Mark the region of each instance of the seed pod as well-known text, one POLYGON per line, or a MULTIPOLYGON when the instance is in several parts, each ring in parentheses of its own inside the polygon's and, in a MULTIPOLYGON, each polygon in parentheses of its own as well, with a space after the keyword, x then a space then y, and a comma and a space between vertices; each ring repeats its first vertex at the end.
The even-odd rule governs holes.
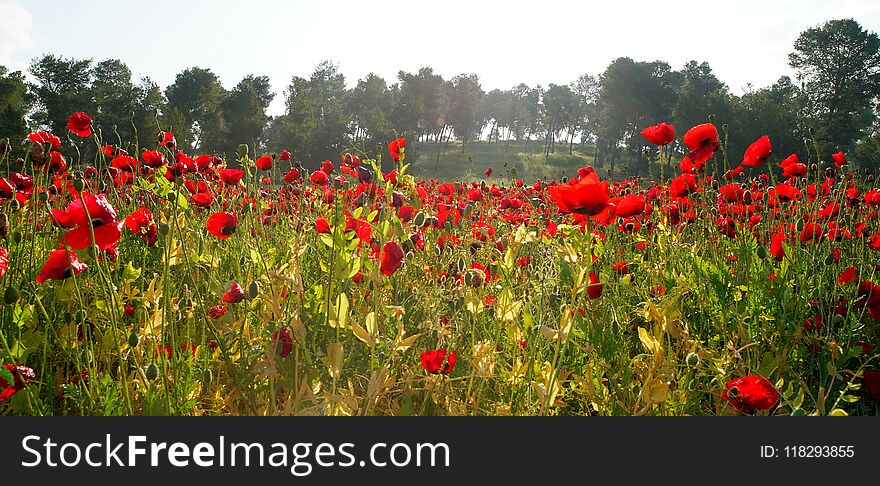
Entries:
POLYGON ((767 255, 767 251, 765 247, 763 245, 758 247, 756 250, 756 255, 757 255, 759 259, 765 259, 767 255))
POLYGON ((805 222, 803 219, 799 219, 796 224, 796 229, 798 232, 802 232, 804 228, 805 224, 805 222))
POLYGON ((795 408, 791 411, 790 416, 803 416, 805 415, 805 411, 801 408, 795 408))
POLYGON ((84 186, 85 185, 83 180, 81 179, 75 179, 72 183, 74 189, 79 192, 83 190, 84 186))
POLYGON ((38 197, 41 202, 45 202, 48 200, 49 196, 48 192, 43 191, 45 192, 40 192, 38 197))
POLYGON ((139 338, 138 334, 134 331, 132 331, 128 337, 128 343, 131 348, 135 348, 138 346, 139 342, 139 338))
POLYGON ((76 314, 76 322, 80 323, 85 321, 87 317, 87 313, 84 309, 80 309, 76 314))
POLYGON ((686 358, 686 362, 688 366, 693 368, 694 367, 698 366, 700 364, 700 360, 699 356, 695 353, 694 352, 690 352, 687 356, 686 358))
POLYGON ((147 368, 145 373, 146 377, 149 381, 151 381, 155 380, 158 376, 158 368, 156 364, 155 363, 151 363, 147 368))
POLYGON ((167 235, 170 231, 170 225, 166 223, 160 223, 158 226, 158 233, 164 236, 167 235))
POLYGON ((425 215, 423 212, 419 211, 415 216, 413 221, 415 225, 419 227, 423 227, 425 222, 425 215))
POLYGON ((254 299, 259 295, 259 286, 257 281, 254 281, 250 283, 248 291, 249 298, 254 299))
POLYGON ((20 294, 17 288, 13 286, 6 287, 4 294, 4 303, 10 305, 14 304, 18 302, 20 298, 20 294))
POLYGON ((17 244, 21 242, 22 240, 22 235, 20 231, 14 231, 12 234, 12 238, 13 242, 17 244))

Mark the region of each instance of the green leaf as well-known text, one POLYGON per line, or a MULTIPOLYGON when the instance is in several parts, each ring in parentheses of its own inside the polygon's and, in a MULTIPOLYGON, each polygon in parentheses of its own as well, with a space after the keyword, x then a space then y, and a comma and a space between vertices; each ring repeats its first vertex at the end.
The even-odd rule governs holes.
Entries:
POLYGON ((129 260, 123 270, 122 277, 124 281, 129 281, 129 282, 137 280, 142 275, 142 269, 139 267, 135 268, 129 260))
POLYGON ((4 366, 0 366, 0 382, 6 381, 4 386, 8 386, 14 383, 14 377, 10 371, 4 366))
POLYGON ((349 301, 345 293, 341 293, 337 298, 334 306, 329 311, 329 322, 332 328, 333 327, 345 328, 348 319, 350 307, 349 301))

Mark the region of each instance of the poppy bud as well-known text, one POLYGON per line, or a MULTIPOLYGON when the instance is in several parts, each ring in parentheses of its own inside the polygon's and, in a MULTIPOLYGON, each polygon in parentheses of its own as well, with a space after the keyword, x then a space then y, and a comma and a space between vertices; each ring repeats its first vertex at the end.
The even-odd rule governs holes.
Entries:
POLYGON ((795 408, 791 411, 790 416, 803 416, 805 415, 805 411, 801 408, 797 407, 799 408, 795 408))
POLYGON ((798 232, 802 232, 804 229, 805 223, 803 219, 799 219, 796 224, 796 229, 798 232))
POLYGON ((440 225, 439 219, 436 216, 432 216, 430 219, 430 222, 426 222, 426 225, 424 226, 431 226, 429 225, 438 226, 440 225))
POLYGON ((76 322, 83 322, 85 321, 87 317, 87 313, 84 309, 80 309, 76 314, 76 322))
POLYGON ((874 177, 873 174, 867 176, 867 180, 868 182, 872 182, 874 181, 874 177))
POLYGON ((160 223, 158 226, 158 233, 164 236, 168 234, 170 230, 170 226, 166 223, 160 223))
POLYGON ((713 179, 711 183, 711 185, 712 189, 717 191, 719 188, 719 183, 718 181, 713 179))
POLYGON ((825 264, 828 265, 833 265, 835 262, 834 255, 832 254, 828 254, 825 260, 825 264))
POLYGON ((128 343, 131 348, 135 348, 138 346, 139 342, 139 337, 135 331, 132 331, 128 337, 128 343))
POLYGON ((693 368, 694 367, 698 366, 700 362, 700 359, 698 355, 694 352, 690 352, 686 357, 686 362, 688 366, 693 368))
POLYGON ((744 204, 749 205, 753 204, 752 195, 750 191, 751 190, 745 190, 742 197, 743 199, 744 204))
POLYGON ((40 192, 38 197, 40 201, 45 202, 48 200, 49 196, 48 192, 40 192))
POLYGON ((84 181, 81 179, 75 179, 72 183, 74 189, 79 192, 83 190, 84 186, 84 181))
POLYGON ((813 163, 810 167, 811 171, 815 171, 814 172, 818 170, 818 168, 817 164, 813 163))
POLYGON ((158 376, 158 368, 155 363, 151 363, 147 368, 145 374, 147 380, 151 381, 155 380, 158 376))
POLYGON ((558 303, 560 295, 554 292, 548 295, 549 301, 551 306, 556 306, 558 303))
POLYGON ((213 380, 213 374, 210 368, 206 368, 203 372, 202 381, 206 384, 210 384, 213 380))
POLYGON ((765 247, 763 245, 758 247, 756 250, 756 254, 759 259, 765 259, 767 255, 767 251, 765 247))
POLYGON ((21 205, 17 199, 13 199, 10 204, 11 209, 16 210, 20 208, 22 206, 21 205))
POLYGON ((421 211, 419 211, 414 218, 413 223, 418 227, 423 227, 425 222, 425 214, 421 211))
POLYGON ((829 166, 825 171, 825 176, 826 178, 830 178, 834 175, 834 171, 829 166))
POLYGON ((728 390, 728 396, 732 398, 734 398, 738 396, 739 395, 739 391, 738 387, 734 385, 735 386, 731 386, 728 390))
POLYGON ((20 231, 14 231, 12 234, 12 238, 13 242, 17 244, 21 242, 22 240, 22 235, 20 231))
POLYGON ((258 282, 254 281, 250 283, 248 291, 249 298, 254 299, 259 295, 259 287, 258 282))
POLYGON ((92 244, 87 247, 86 250, 87 253, 90 257, 95 258, 97 257, 100 251, 100 250, 97 245, 92 244))
POLYGON ((13 286, 6 287, 4 294, 4 303, 10 305, 14 304, 18 302, 20 298, 20 294, 17 288, 13 286))
POLYGON ((835 314, 832 319, 834 324, 837 325, 841 325, 845 321, 845 317, 843 315, 839 314, 835 314))
POLYGON ((457 266, 458 272, 463 272, 465 268, 465 263, 463 259, 461 258, 459 258, 457 262, 457 266))

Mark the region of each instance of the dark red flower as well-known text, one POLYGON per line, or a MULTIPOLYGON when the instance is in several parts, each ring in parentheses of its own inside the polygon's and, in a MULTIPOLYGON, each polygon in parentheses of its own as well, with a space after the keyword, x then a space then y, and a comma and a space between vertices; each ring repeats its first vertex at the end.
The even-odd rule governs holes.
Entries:
POLYGON ((603 288, 603 284, 599 280, 596 274, 590 271, 589 277, 590 283, 587 287, 587 292, 590 300, 594 300, 600 298, 602 293, 603 288))
POLYGON ((273 163, 272 156, 266 155, 257 159, 255 162, 256 167, 261 170, 271 170, 273 163))
POLYGON ((402 137, 394 140, 388 144, 388 147, 392 160, 396 162, 400 161, 403 158, 405 158, 405 153, 406 139, 402 137))
POLYGON ((9 373, 13 376, 13 384, 0 377, 0 403, 7 401, 20 390, 24 389, 26 384, 34 380, 35 376, 33 369, 25 366, 15 366, 11 364, 5 364, 4 366, 9 373))
POLYGON ((323 172, 329 176, 333 173, 335 168, 332 162, 328 160, 324 160, 321 164, 321 171, 323 172))
POLYGON ((245 294, 242 288, 238 283, 232 282, 230 285, 228 290, 223 294, 222 300, 227 303, 235 304, 240 302, 245 299, 245 294))
POLYGON ((207 313, 208 317, 214 320, 220 319, 228 310, 227 306, 221 305, 215 305, 210 308, 207 313))
POLYGON ((754 167, 761 166, 765 163, 772 153, 772 149, 769 137, 765 135, 761 137, 747 148, 742 164, 744 166, 754 167))
POLYGON ((880 401, 880 371, 864 371, 863 374, 863 382, 868 390, 870 395, 872 399, 876 401, 880 401))
POLYGON ((674 140, 674 127, 664 122, 661 122, 657 125, 648 127, 641 131, 641 135, 651 143, 657 145, 666 145, 670 143, 674 140))
POLYGON ((489 168, 484 171, 484 176, 487 177, 491 177, 493 170, 490 166, 489 168))
POLYGON ((456 351, 452 351, 449 355, 447 361, 447 349, 441 347, 441 349, 425 351, 421 354, 420 359, 422 366, 428 373, 435 374, 449 374, 454 368, 456 360, 456 351))
POLYGON ((66 251, 62 249, 52 251, 35 279, 38 284, 42 284, 47 280, 63 280, 72 276, 78 274, 87 269, 87 265, 79 259, 73 251, 66 251))
POLYGON ((643 196, 636 194, 632 194, 625 196, 616 203, 616 216, 623 218, 626 218, 638 215, 643 213, 645 209, 645 199, 643 196))
POLYGON ((296 167, 292 167, 284 176, 284 181, 288 183, 293 183, 300 180, 301 176, 300 171, 296 167))
POLYGON ((84 112, 77 112, 69 117, 67 127, 71 132, 80 137, 87 137, 91 135, 92 118, 84 112))
POLYGON ((753 413, 757 410, 769 409, 777 403, 779 398, 778 392, 772 384, 766 379, 762 377, 754 375, 749 375, 744 377, 732 380, 726 384, 726 389, 723 393, 722 398, 727 401, 737 409, 745 413, 753 413))
POLYGON ((191 196, 191 200, 195 206, 205 208, 209 208, 213 203, 215 199, 213 194, 209 192, 199 192, 191 196))
POLYGON ((237 214, 228 212, 217 212, 208 218, 206 225, 208 232, 221 239, 227 239, 233 234, 234 234, 237 227, 237 214))
POLYGON ((286 357, 293 351, 293 340, 288 328, 285 327, 280 330, 273 333, 272 336, 272 343, 282 359, 286 357))
POLYGON ((146 207, 141 207, 124 219, 126 227, 139 237, 149 246, 155 245, 157 239, 157 231, 158 229, 152 214, 146 207))
POLYGON ((847 164, 847 160, 843 152, 839 150, 839 152, 832 154, 832 158, 836 167, 839 169, 840 168, 847 164))
POLYGON ((393 274, 403 265, 404 257, 404 253, 402 248, 397 242, 389 241, 383 246, 380 258, 380 270, 384 275, 389 276, 393 274))
POLYGON ((594 171, 574 184, 562 184, 551 187, 548 192, 560 210, 565 213, 574 213, 592 216, 600 213, 608 207, 609 199, 609 185, 607 181, 601 183, 597 174, 594 171))
POLYGON ((851 266, 853 267, 849 267, 841 273, 838 279, 839 283, 846 284, 850 283, 856 279, 858 275, 858 270, 856 266, 851 266))
POLYGON ((291 160, 291 154, 286 150, 282 150, 281 155, 280 153, 279 160, 282 161, 287 161, 291 160))

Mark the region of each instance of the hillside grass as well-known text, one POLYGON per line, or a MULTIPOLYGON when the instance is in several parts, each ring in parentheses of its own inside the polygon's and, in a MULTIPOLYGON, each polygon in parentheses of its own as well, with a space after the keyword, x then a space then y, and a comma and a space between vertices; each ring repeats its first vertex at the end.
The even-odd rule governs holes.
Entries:
POLYGON ((460 140, 440 145, 438 161, 438 144, 432 142, 424 143, 412 143, 407 147, 408 155, 407 162, 412 163, 410 173, 419 178, 433 178, 453 180, 478 180, 485 179, 484 173, 490 166, 493 170, 492 179, 522 179, 527 181, 557 179, 575 174, 577 169, 587 164, 592 164, 594 147, 590 145, 575 145, 572 155, 568 155, 568 144, 558 144, 556 152, 545 159, 543 152, 543 143, 539 139, 531 141, 511 141, 508 146, 506 141, 494 142, 481 141, 467 143, 463 151, 460 140))

